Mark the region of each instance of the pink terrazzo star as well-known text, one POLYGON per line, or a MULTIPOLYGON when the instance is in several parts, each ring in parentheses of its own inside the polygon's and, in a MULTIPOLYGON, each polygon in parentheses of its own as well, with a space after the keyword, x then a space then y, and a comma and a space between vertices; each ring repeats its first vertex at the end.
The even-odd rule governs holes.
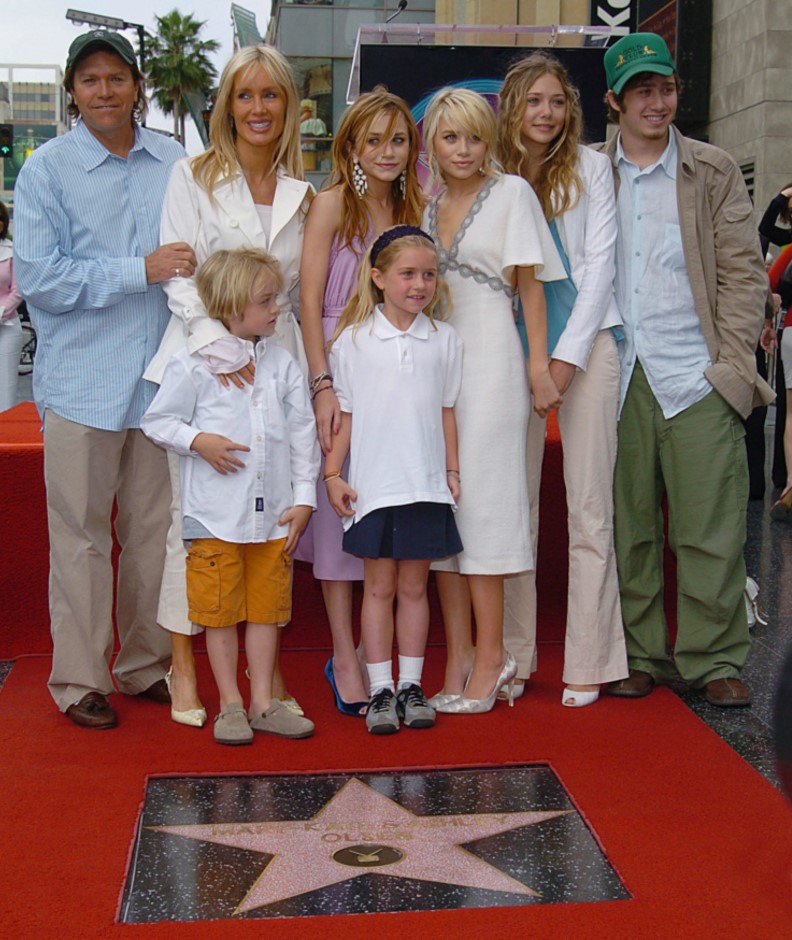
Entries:
POLYGON ((274 855, 235 911, 240 913, 364 875, 379 874, 539 897, 537 892, 462 848, 463 844, 567 814, 570 810, 487 814, 418 816, 353 777, 315 816, 307 820, 151 827, 158 831, 189 838, 274 855))

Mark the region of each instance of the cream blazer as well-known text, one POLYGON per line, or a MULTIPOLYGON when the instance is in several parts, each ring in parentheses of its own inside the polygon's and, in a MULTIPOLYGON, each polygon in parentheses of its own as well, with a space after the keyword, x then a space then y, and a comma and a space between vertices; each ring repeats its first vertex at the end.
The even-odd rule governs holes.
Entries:
POLYGON ((596 335, 602 329, 618 326, 622 322, 614 295, 615 262, 617 231, 617 208, 611 162, 606 156, 581 145, 578 149, 578 171, 584 188, 575 206, 556 219, 558 231, 569 260, 572 279, 578 291, 578 296, 567 324, 551 356, 570 363, 585 371, 596 335))
MULTIPOLYGON (((309 183, 296 180, 279 171, 273 203, 271 231, 268 242, 247 184, 241 172, 218 183, 211 195, 195 181, 188 158, 179 161, 174 165, 164 200, 160 228, 161 245, 182 240, 193 246, 199 265, 216 250, 243 247, 258 247, 267 250, 279 260, 284 277, 284 291, 277 296, 281 312, 275 334, 276 342, 288 350, 307 371, 307 365, 299 326, 293 311, 291 297, 297 295, 307 199, 313 189, 309 183)), ((158 350, 144 374, 144 378, 160 383, 167 363, 174 353, 186 345, 190 354, 229 333, 221 323, 208 317, 196 289, 194 278, 174 278, 163 283, 171 313, 171 318, 158 350)))

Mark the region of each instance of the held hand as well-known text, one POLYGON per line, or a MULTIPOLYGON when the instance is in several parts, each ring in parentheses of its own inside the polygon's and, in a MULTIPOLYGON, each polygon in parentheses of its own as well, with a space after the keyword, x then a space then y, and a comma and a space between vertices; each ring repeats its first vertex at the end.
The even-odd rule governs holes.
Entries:
POLYGON ((191 277, 197 266, 197 259, 191 246, 185 242, 175 242, 161 246, 153 252, 146 256, 145 260, 147 283, 153 284, 179 277, 191 277))
POLYGON ((771 354, 773 350, 778 348, 777 333, 771 324, 769 324, 764 327, 760 336, 760 345, 764 352, 768 354, 771 354))
POLYGON ((571 384, 576 374, 576 367, 571 363, 555 359, 551 359, 548 367, 550 375, 559 393, 563 396, 571 384))
POLYGON ((239 389, 244 388, 245 384, 253 385, 255 377, 255 364, 253 359, 251 358, 247 365, 235 372, 229 373, 218 373, 218 379, 224 388, 228 388, 231 383, 239 389))
POLYGON ((531 375, 531 390, 533 397, 533 409, 540 417, 544 417, 552 410, 559 407, 562 403, 562 398, 549 372, 546 370, 536 376, 531 375))
POLYGON ((340 517, 349 517, 354 516, 355 510, 352 505, 355 501, 357 497, 356 493, 342 477, 334 477, 326 482, 328 499, 332 507, 340 517))
POLYGON ((300 537, 307 525, 312 513, 312 507, 303 505, 295 505, 285 512, 278 521, 278 524, 282 526, 289 525, 289 531, 283 551, 286 556, 291 557, 296 547, 300 537))
POLYGON ((233 451, 249 452, 250 448, 244 445, 236 443, 221 435, 200 432, 191 443, 191 449, 197 453, 219 473, 223 475, 237 472, 237 468, 242 468, 246 465, 237 457, 233 455, 233 451))
POLYGON ((341 411, 336 394, 331 386, 327 385, 315 393, 313 403, 316 421, 318 439, 322 450, 325 455, 331 452, 334 438, 339 432, 341 419, 341 411))

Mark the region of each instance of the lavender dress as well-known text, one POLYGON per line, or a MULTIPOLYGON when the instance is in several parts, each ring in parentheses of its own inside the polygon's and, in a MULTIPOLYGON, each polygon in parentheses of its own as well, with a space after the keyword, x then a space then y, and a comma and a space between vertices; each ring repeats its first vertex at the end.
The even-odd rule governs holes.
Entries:
MULTIPOLYGON (((317 510, 312 516, 310 525, 301 539, 297 557, 305 561, 312 561, 314 577, 320 580, 354 581, 363 579, 363 560, 344 552, 341 547, 343 532, 342 522, 328 502, 325 484, 320 481, 317 487, 317 510)), ((322 323, 325 343, 332 339, 342 312, 355 289, 360 260, 374 238, 374 233, 370 231, 364 244, 355 239, 352 247, 342 245, 338 235, 334 241, 331 249, 323 304, 322 323)), ((346 478, 348 471, 348 459, 344 465, 343 472, 346 478)))

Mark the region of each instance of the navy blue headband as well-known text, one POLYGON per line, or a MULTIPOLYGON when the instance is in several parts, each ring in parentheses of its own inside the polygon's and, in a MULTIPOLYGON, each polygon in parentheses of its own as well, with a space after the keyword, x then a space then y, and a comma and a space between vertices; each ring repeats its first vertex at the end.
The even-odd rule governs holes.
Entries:
POLYGON ((381 251, 397 239, 408 236, 419 236, 425 238, 434 248, 434 242, 430 235, 418 227, 409 225, 397 225, 383 232, 375 241, 372 246, 370 253, 370 261, 372 268, 376 266, 376 260, 381 251))

